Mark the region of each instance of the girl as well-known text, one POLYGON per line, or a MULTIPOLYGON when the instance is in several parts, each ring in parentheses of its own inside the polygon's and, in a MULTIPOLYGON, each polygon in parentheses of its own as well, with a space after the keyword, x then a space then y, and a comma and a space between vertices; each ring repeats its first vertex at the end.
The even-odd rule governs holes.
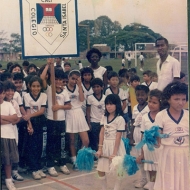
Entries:
MULTIPOLYGON (((150 110, 151 111, 142 116, 141 131, 142 135, 141 140, 143 137, 143 135, 145 130, 149 130, 154 125, 155 118, 157 114, 161 109, 161 100, 162 92, 156 89, 151 91, 150 91, 148 103, 148 106, 150 110)), ((142 164, 141 161, 142 159, 154 161, 152 162, 158 162, 158 158, 160 153, 161 148, 157 149, 155 149, 155 151, 150 152, 147 147, 146 144, 141 150, 141 154, 138 158, 137 156, 137 163, 142 164)), ((151 190, 153 190, 154 183, 156 178, 156 172, 158 168, 158 165, 156 164, 149 164, 145 163, 144 165, 144 169, 145 171, 149 171, 150 182, 147 183, 143 188, 151 190)))
MULTIPOLYGON (((111 94, 106 97, 105 102, 105 113, 101 120, 100 124, 102 126, 99 137, 99 148, 96 154, 96 155, 99 159, 97 168, 99 177, 100 180, 101 178, 102 186, 102 190, 106 190, 107 189, 105 173, 109 172, 109 168, 110 162, 114 156, 124 156, 126 153, 123 142, 121 139, 122 134, 125 130, 125 121, 121 115, 124 113, 122 113, 121 102, 119 96, 115 94, 111 94), (105 158, 101 158, 101 155, 108 156, 109 156, 109 159, 105 158)), ((117 180, 115 184, 114 190, 118 190, 121 184, 120 180, 117 180)))
POLYGON ((67 110, 66 113, 66 132, 69 133, 70 139, 70 147, 73 164, 73 170, 77 170, 77 167, 75 163, 76 162, 76 158, 75 139, 75 133, 79 133, 80 137, 82 141, 82 146, 88 147, 89 141, 88 135, 87 132, 89 129, 83 112, 81 107, 84 100, 84 96, 82 86, 80 75, 80 71, 76 70, 72 70, 69 74, 68 79, 68 84, 66 87, 67 91, 68 91, 71 102, 72 107, 71 110, 67 110))
POLYGON ((178 82, 174 82, 167 85, 163 91, 163 98, 169 103, 169 108, 163 110, 156 115, 155 122, 161 128, 161 132, 165 134, 170 134, 169 138, 159 139, 158 141, 158 145, 163 144, 163 150, 161 151, 158 163, 158 169, 155 183, 154 190, 164 190, 168 189, 177 190, 190 190, 190 184, 189 177, 190 179, 189 170, 189 161, 188 157, 189 147, 189 111, 183 109, 185 104, 188 99, 188 88, 186 84, 178 82))
POLYGON ((32 171, 32 175, 34 179, 38 180, 47 176, 42 172, 41 168, 40 161, 42 153, 43 141, 43 128, 45 125, 46 120, 44 114, 47 102, 47 96, 45 93, 41 93, 42 85, 42 81, 39 77, 35 76, 34 76, 30 79, 29 84, 30 92, 26 94, 25 94, 24 98, 25 106, 27 114, 23 117, 26 121, 30 120, 32 124, 33 134, 28 136, 28 159, 30 168, 32 171))
POLYGON ((98 62, 99 62, 102 56, 101 52, 97 49, 95 48, 93 48, 87 52, 86 57, 91 65, 90 64, 90 68, 92 68, 93 69, 95 78, 99 78, 103 80, 104 84, 104 88, 108 87, 107 86, 107 73, 106 68, 105 68, 101 66, 99 66, 98 62))
POLYGON ((86 115, 86 101, 88 96, 92 94, 93 94, 93 92, 92 88, 90 84, 91 80, 94 78, 93 71, 90 67, 83 67, 85 68, 81 69, 81 74, 82 86, 84 94, 84 101, 82 107, 83 110, 85 115, 86 115))

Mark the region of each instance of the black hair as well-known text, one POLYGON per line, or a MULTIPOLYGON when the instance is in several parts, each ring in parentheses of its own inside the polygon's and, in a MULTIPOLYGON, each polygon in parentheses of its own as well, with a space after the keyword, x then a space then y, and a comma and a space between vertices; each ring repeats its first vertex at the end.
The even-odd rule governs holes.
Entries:
POLYGON ((3 82, 0 81, 0 94, 4 92, 2 91, 5 91, 5 87, 3 83, 3 82))
POLYGON ((125 69, 120 69, 118 72, 119 77, 126 77, 128 80, 129 76, 128 73, 127 75, 128 71, 128 70, 124 68, 125 69))
POLYGON ((181 72, 180 73, 180 78, 181 80, 184 76, 185 78, 185 73, 181 72))
POLYGON ((38 70, 36 65, 32 63, 27 67, 27 72, 29 72, 29 69, 33 67, 37 70, 36 71, 38 70))
POLYGON ((13 70, 13 69, 17 67, 19 67, 21 71, 21 72, 23 75, 24 76, 22 69, 22 68, 18 63, 14 63, 10 68, 9 70, 11 74, 13 70))
MULTIPOLYGON (((46 66, 46 64, 45 64, 38 70, 38 74, 37 74, 40 78, 40 76, 45 68, 46 66)), ((48 77, 47 82, 50 86, 50 78, 51 74, 50 73, 50 69, 48 68, 47 73, 48 77)))
POLYGON ((129 72, 134 73, 136 74, 137 72, 136 68, 131 68, 130 67, 129 72))
POLYGON ((93 88, 94 85, 98 85, 102 87, 104 86, 104 85, 103 81, 99 78, 93 78, 95 79, 91 80, 90 84, 93 88))
POLYGON ((169 43, 167 39, 163 37, 160 37, 156 39, 155 44, 157 47, 157 41, 164 40, 164 41, 168 47, 169 45, 169 43))
MULTIPOLYGON (((122 117, 123 113, 121 105, 121 101, 118 95, 116 94, 109 94, 105 99, 105 108, 107 104, 112 104, 116 105, 115 116, 121 115, 122 117)), ((105 109, 105 114, 103 115, 108 116, 109 116, 109 112, 105 109)))
POLYGON ((94 77, 94 72, 92 68, 88 67, 84 67, 80 70, 81 74, 81 80, 84 81, 83 75, 86 73, 90 73, 92 77, 91 81, 94 77))
POLYGON ((39 82, 41 87, 43 86, 42 81, 43 80, 39 77, 35 75, 36 76, 32 76, 29 81, 28 83, 31 88, 32 83, 38 81, 39 82))
POLYGON ((66 71, 64 74, 64 78, 62 79, 68 79, 69 73, 69 71, 66 71))
POLYGON ((13 76, 13 80, 22 80, 23 82, 24 78, 25 77, 21 74, 23 73, 13 73, 12 76, 13 76))
POLYGON ((170 83, 164 88, 163 93, 163 100, 167 100, 168 101, 172 95, 178 94, 182 94, 186 95, 186 99, 188 102, 188 88, 187 84, 179 82, 180 81, 170 83))
POLYGON ((7 70, 9 71, 10 68, 13 64, 13 62, 8 62, 7 65, 7 70))
POLYGON ((114 71, 113 71, 109 72, 109 73, 107 77, 109 81, 112 77, 117 77, 119 80, 119 78, 118 74, 114 71))
POLYGON ((151 77, 152 71, 151 70, 147 70, 143 72, 143 75, 147 75, 147 76, 151 77))
POLYGON ((81 60, 79 60, 78 63, 81 63, 81 60))
POLYGON ((80 71, 78 70, 71 70, 69 73, 68 77, 71 77, 73 75, 81 76, 80 71))
POLYGON ((71 68, 71 64, 68 62, 66 62, 65 61, 64 66, 69 65, 71 68))
POLYGON ((149 92, 149 88, 147 86, 143 85, 137 85, 135 89, 135 93, 136 91, 140 91, 140 90, 145 92, 147 95, 149 92))
POLYGON ((16 88, 14 84, 10 81, 4 81, 5 92, 6 91, 10 89, 11 89, 15 91, 16 91, 16 88))
POLYGON ((64 77, 64 71, 59 69, 55 69, 55 78, 59 79, 63 79, 64 77))
POLYGON ((3 81, 9 80, 7 79, 12 78, 12 74, 9 72, 3 72, 2 74, 1 72, 0 81, 4 82, 3 81))
POLYGON ((105 67, 107 71, 108 72, 113 71, 113 67, 111 66, 105 66, 105 67))
POLYGON ((0 69, 2 66, 2 64, 0 64, 0 69))
POLYGON ((130 78, 130 82, 132 83, 134 81, 139 81, 140 83, 140 79, 139 76, 135 75, 132 75, 130 78))
POLYGON ((103 57, 102 56, 102 53, 96 48, 93 48, 91 49, 87 52, 86 57, 90 63, 91 55, 94 53, 98 54, 99 58, 103 57))
POLYGON ((157 73, 155 72, 151 72, 151 77, 158 77, 157 73))
POLYGON ((24 61, 22 64, 22 66, 29 66, 29 62, 28 61, 24 61))

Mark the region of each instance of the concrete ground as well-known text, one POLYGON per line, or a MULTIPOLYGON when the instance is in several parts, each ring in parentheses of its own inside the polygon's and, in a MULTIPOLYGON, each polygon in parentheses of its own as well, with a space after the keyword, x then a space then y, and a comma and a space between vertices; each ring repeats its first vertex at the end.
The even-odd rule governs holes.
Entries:
MULTIPOLYGON (((18 190, 24 189, 29 190, 99 190, 101 189, 101 185, 99 180, 97 176, 97 173, 95 169, 92 172, 88 173, 77 171, 73 171, 71 168, 71 164, 67 165, 70 170, 71 174, 69 175, 64 175, 64 174, 60 172, 58 177, 51 177, 51 176, 47 174, 47 177, 43 179, 39 180, 34 180, 32 177, 31 173, 22 173, 23 178, 24 176, 24 181, 20 182, 19 181, 15 181, 15 185, 18 190)), ((121 186, 120 190, 141 190, 144 188, 135 188, 134 185, 135 180, 137 180, 139 175, 139 171, 138 173, 132 176, 128 176, 126 175, 121 181, 121 186)), ((110 175, 107 175, 107 182, 108 186, 107 190, 113 190, 114 185, 115 177, 110 175)), ((6 186, 2 183, 2 190, 7 190, 6 186)), ((55 168, 57 169, 58 172, 59 168, 55 168)))

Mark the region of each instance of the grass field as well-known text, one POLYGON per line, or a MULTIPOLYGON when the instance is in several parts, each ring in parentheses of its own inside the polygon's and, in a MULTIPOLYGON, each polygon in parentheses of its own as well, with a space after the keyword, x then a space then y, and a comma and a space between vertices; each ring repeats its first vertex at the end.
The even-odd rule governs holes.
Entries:
MULTIPOLYGON (((104 66, 112 66, 114 71, 118 72, 121 68, 121 59, 112 59, 106 60, 108 59, 101 59, 101 62, 100 60, 99 65, 104 66)), ((145 62, 144 69, 145 70, 150 70, 154 72, 156 72, 156 63, 158 59, 154 58, 150 58, 152 59, 145 59, 144 64, 145 62)), ((31 62, 29 63, 33 63, 35 64, 39 67, 40 67, 45 64, 46 64, 46 60, 44 59, 34 60, 36 59, 32 59, 27 61, 31 62)), ((186 74, 188 75, 187 62, 188 61, 184 60, 182 62, 182 71, 186 74)), ((143 82, 142 79, 142 71, 138 70, 141 68, 139 66, 140 64, 138 59, 138 64, 136 70, 137 68, 137 75, 141 78, 141 82, 143 82)), ((78 69, 78 65, 76 65, 75 61, 71 59, 67 61, 70 62, 72 67, 72 69, 78 69)), ((89 66, 89 64, 87 60, 85 59, 86 60, 81 60, 84 68, 84 66, 89 66)), ((7 68, 6 67, 7 62, 1 62, 3 68, 7 68)), ((135 67, 135 61, 133 58, 132 61, 131 67, 135 67)), ((22 65, 23 60, 18 60, 20 61, 16 61, 21 65, 22 65)), ((126 63, 126 67, 127 69, 127 65, 126 63)), ((77 60, 76 62, 78 62, 77 60)))

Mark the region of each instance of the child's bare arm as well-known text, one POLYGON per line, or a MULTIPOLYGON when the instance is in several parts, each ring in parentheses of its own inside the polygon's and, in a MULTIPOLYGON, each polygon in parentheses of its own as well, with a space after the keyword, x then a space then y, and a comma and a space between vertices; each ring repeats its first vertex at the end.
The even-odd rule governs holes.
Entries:
POLYGON ((71 108, 72 107, 70 102, 66 103, 63 105, 59 105, 57 102, 56 104, 52 106, 52 111, 56 111, 60 109, 66 110, 70 110, 71 108))
POLYGON ((14 115, 4 116, 6 115, 1 115, 1 119, 6 121, 12 123, 16 122, 18 118, 16 114, 12 114, 14 115))
POLYGON ((41 107, 39 111, 32 113, 31 113, 30 109, 27 109, 27 115, 23 116, 24 120, 28 121, 29 119, 30 121, 30 118, 39 116, 44 114, 45 110, 45 107, 41 107))
POLYGON ((116 136, 114 149, 112 155, 110 155, 110 159, 111 159, 116 156, 120 145, 121 140, 122 132, 117 132, 116 136))
POLYGON ((87 122, 89 126, 90 129, 91 127, 90 122, 90 118, 91 106, 87 106, 86 109, 86 116, 87 122))
POLYGON ((99 157, 102 155, 103 151, 102 152, 104 138, 104 127, 101 127, 100 133, 99 136, 99 140, 98 151, 96 152, 96 156, 99 157))
POLYGON ((122 106, 122 111, 124 111, 127 105, 126 102, 126 100, 122 101, 123 105, 122 106))

